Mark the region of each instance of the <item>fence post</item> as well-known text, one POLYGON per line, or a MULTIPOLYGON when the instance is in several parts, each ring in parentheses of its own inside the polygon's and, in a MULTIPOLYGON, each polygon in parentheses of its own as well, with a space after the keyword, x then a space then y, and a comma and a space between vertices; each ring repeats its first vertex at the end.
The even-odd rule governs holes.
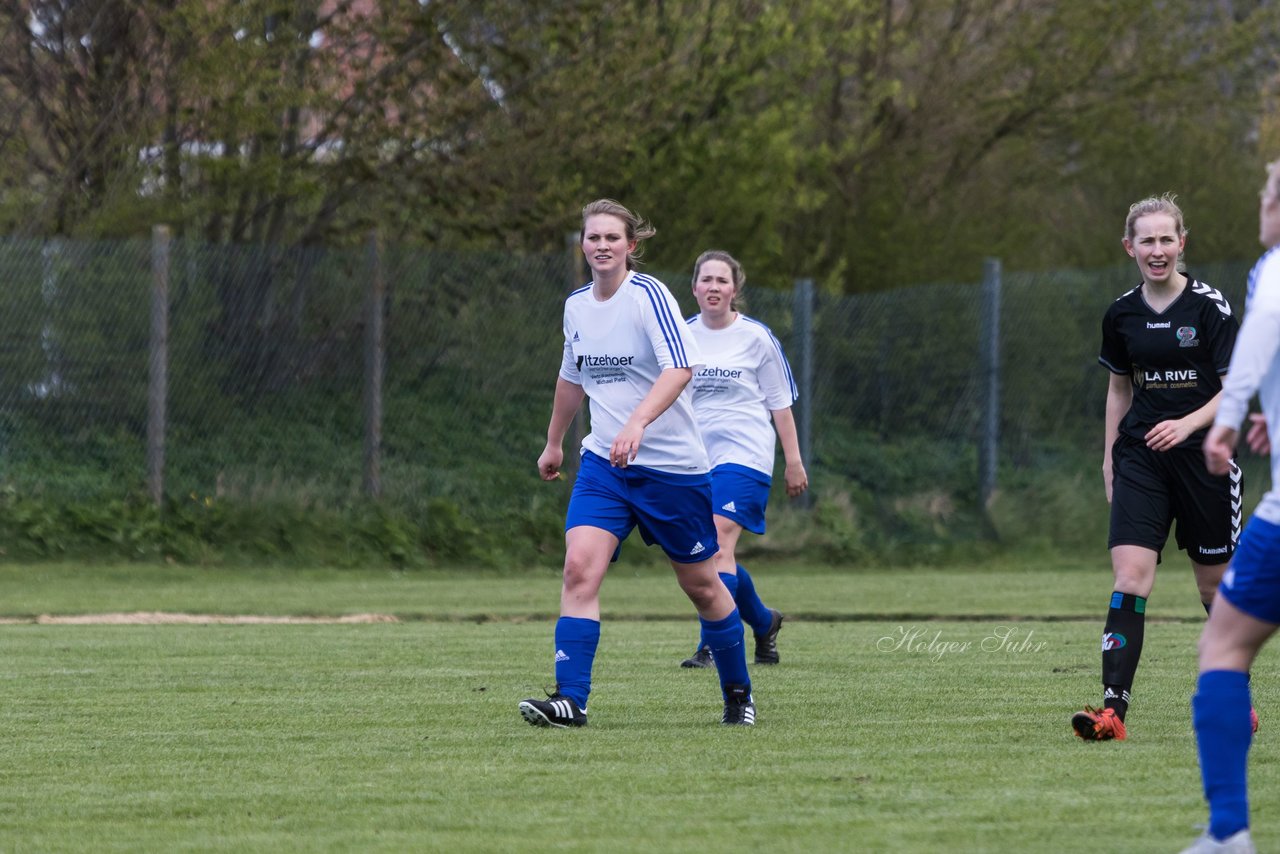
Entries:
POLYGON ((40 397, 55 393, 60 389, 62 381, 60 360, 53 318, 55 314, 54 308, 58 298, 59 280, 61 273, 60 259, 63 253, 63 239, 54 237, 45 242, 42 249, 42 269, 41 294, 45 315, 40 337, 41 347, 45 356, 45 373, 38 386, 40 397))
POLYGON ((377 229, 370 231, 367 242, 368 262, 367 266, 368 280, 364 310, 364 428, 363 491, 366 497, 377 499, 381 494, 380 462, 383 413, 383 381, 385 357, 384 325, 385 309, 385 287, 383 261, 377 229))
MULTIPOLYGON (((813 309, 814 305, 814 284, 811 278, 796 279, 793 294, 794 342, 794 355, 799 367, 796 377, 799 394, 795 414, 801 455, 808 470, 813 472, 812 445, 813 381, 814 367, 813 309)), ((812 505, 811 492, 805 491, 795 501, 800 506, 806 508, 812 505)))
POLYGON ((154 225, 152 232, 151 270, 152 274, 149 356, 147 443, 148 486, 151 499, 158 508, 162 506, 164 491, 166 436, 169 346, 169 289, 171 234, 167 225, 154 225))
MULTIPOLYGON (((579 451, 587 433, 587 408, 584 403, 575 414, 571 427, 570 446, 567 451, 562 466, 562 470, 568 482, 574 481, 580 460, 579 451)), ((569 231, 565 236, 568 276, 568 292, 576 289, 585 283, 589 274, 586 268, 585 259, 582 253, 579 231, 569 231)))
POLYGON ((999 258, 986 258, 984 264, 980 345, 983 376, 984 403, 979 454, 979 478, 981 509, 992 536, 995 532, 988 515, 989 506, 997 487, 997 467, 999 435, 1000 397, 1000 353, 1001 263, 999 258))

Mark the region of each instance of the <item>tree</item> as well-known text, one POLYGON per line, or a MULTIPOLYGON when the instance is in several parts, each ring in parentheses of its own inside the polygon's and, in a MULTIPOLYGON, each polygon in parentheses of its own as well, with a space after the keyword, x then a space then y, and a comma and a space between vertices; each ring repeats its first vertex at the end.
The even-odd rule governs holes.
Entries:
POLYGON ((983 255, 1001 255, 1016 268, 1106 263, 1115 258, 1115 225, 1131 200, 1148 194, 1152 175, 1173 179, 1195 129, 1200 128, 1195 163, 1222 176, 1244 157, 1258 69, 1258 49, 1275 30, 1275 14, 1261 4, 1220 17, 1202 14, 1196 3, 1012 2, 1008 0, 927 0, 844 7, 853 23, 814 21, 811 40, 832 29, 846 36, 824 41, 813 50, 816 111, 811 134, 832 153, 820 167, 831 183, 826 202, 809 217, 800 219, 788 246, 802 244, 802 230, 823 233, 815 272, 839 291, 875 290, 911 282, 974 279, 983 255), (1148 46, 1146 21, 1162 22, 1159 49, 1148 46))
MULTIPOLYGON (((9 27, 0 37, 0 220, 35 233, 139 234, 157 220, 208 242, 289 246, 357 244, 376 225, 390 242, 454 248, 494 247, 558 251, 583 202, 614 195, 659 225, 650 260, 655 269, 684 270, 698 252, 713 244, 739 253, 757 284, 813 275, 831 291, 875 290, 919 281, 972 280, 984 255, 1000 255, 1017 268, 1106 263, 1115 259, 1115 226, 1127 203, 1152 191, 1179 190, 1190 206, 1196 252, 1235 255, 1247 244, 1235 195, 1256 179, 1259 90, 1274 70, 1278 7, 1260 0, 1134 0, 821 0, 796 6, 768 0, 545 0, 327 0, 242 0, 206 4, 156 0, 0 0, 9 27)), ((303 290, 288 298, 270 293, 234 312, 240 324, 303 290)))
POLYGON ((127 0, 34 2, 0 1, 0 17, 7 23, 0 32, 0 109, 6 117, 0 136, 4 144, 7 218, 19 229, 36 233, 67 233, 77 228, 118 193, 132 194, 138 175, 137 132, 153 126, 152 109, 156 98, 155 81, 147 71, 146 48, 153 35, 146 12, 127 0))

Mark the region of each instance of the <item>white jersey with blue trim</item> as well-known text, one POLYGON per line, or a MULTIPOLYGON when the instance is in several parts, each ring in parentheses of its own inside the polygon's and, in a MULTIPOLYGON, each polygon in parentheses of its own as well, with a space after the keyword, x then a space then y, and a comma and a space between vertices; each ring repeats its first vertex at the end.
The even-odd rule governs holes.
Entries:
POLYGON ((1228 369, 1215 419, 1216 424, 1239 430, 1247 414, 1250 401, 1255 393, 1259 394, 1263 412, 1266 417, 1272 446, 1271 461, 1272 488, 1261 499, 1253 514, 1273 524, 1280 524, 1280 247, 1270 249, 1260 258, 1249 274, 1245 314, 1228 369))
POLYGON ((776 438, 770 412, 790 407, 798 396, 798 389, 780 343, 763 323, 741 314, 723 329, 712 329, 704 324, 700 314, 688 319, 687 323, 700 347, 705 361, 704 366, 694 372, 692 384, 695 413, 713 467, 728 463, 742 465, 771 476, 774 463, 776 438))
MULTIPOLYGON (((590 401, 590 432, 581 447, 609 460, 611 445, 639 404, 647 396, 662 371, 671 368, 695 368, 702 363, 698 345, 682 320, 675 298, 660 280, 631 270, 614 295, 605 301, 596 300, 591 283, 571 293, 565 301, 563 357, 559 377, 582 386, 590 401)), ((646 428, 634 464, 672 473, 699 474, 709 471, 709 464, 694 415, 691 395, 687 386, 669 408, 646 428)))

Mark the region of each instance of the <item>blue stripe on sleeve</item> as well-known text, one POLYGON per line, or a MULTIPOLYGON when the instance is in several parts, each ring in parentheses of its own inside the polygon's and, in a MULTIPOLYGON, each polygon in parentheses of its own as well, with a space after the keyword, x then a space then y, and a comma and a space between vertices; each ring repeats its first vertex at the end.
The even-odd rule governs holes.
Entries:
POLYGON ((632 277, 632 283, 643 289, 648 296, 676 367, 689 367, 689 361, 679 331, 666 300, 662 298, 657 281, 647 276, 636 274, 632 277))
POLYGON ((793 373, 781 344, 766 325, 755 319, 742 315, 742 319, 746 320, 758 326, 764 331, 775 348, 781 361, 793 400, 798 399, 798 387, 794 379, 793 373))

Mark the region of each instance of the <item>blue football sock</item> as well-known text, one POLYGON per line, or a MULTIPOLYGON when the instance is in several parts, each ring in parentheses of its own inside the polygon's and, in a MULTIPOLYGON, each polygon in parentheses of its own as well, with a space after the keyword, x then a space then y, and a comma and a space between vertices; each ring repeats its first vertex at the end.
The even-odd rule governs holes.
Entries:
POLYGON ((743 640, 744 633, 739 613, 736 609, 723 619, 714 621, 700 618, 702 626, 702 636, 710 648, 719 674, 722 690, 728 685, 738 685, 750 687, 750 678, 748 673, 743 640))
POLYGON ((737 564, 737 590, 735 594, 735 601, 742 616, 743 622, 749 624, 755 634, 762 635, 767 634, 772 624, 772 611, 764 605, 757 593, 751 577, 743 565, 737 564))
POLYGON ((1217 670, 1200 673, 1196 692, 1192 699, 1193 721, 1197 737, 1204 790, 1210 813, 1209 834, 1218 840, 1223 840, 1248 826, 1247 757, 1252 735, 1250 693, 1246 674, 1238 671, 1217 670))
POLYGON ((585 712, 591 687, 591 671, 600 636, 600 621, 582 618, 560 617, 555 626, 555 675, 559 693, 574 700, 581 709, 585 712))
MULTIPOLYGON (((738 588, 738 580, 736 575, 725 573, 718 573, 719 577, 732 596, 736 597, 736 593, 738 588)), ((708 642, 704 634, 700 633, 698 649, 709 646, 708 642)))
POLYGON ((732 596, 736 599, 739 587, 739 580, 738 575, 722 572, 717 574, 732 596))

